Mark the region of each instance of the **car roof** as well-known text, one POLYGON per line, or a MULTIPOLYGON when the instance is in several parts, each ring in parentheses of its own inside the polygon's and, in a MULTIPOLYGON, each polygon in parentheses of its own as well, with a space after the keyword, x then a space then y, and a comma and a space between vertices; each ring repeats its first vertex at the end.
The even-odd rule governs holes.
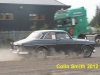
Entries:
POLYGON ((63 30, 36 30, 38 31, 34 31, 37 32, 67 32, 63 30))

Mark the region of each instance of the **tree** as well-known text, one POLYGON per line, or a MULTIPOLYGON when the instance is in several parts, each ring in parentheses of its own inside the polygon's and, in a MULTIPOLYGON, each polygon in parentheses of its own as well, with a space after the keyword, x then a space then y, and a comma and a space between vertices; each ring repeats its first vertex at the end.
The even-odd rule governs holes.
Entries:
POLYGON ((95 26, 96 22, 96 17, 92 17, 94 18, 90 21, 89 25, 93 27, 95 26))
POLYGON ((90 29, 89 34, 91 34, 93 33, 91 26, 89 26, 89 31, 90 29))
POLYGON ((96 11, 95 15, 92 20, 91 20, 89 25, 92 26, 96 27, 95 26, 95 25, 99 25, 100 27, 100 6, 98 6, 100 5, 96 6, 96 11))
POLYGON ((97 29, 97 33, 100 33, 100 27, 97 23, 95 27, 97 29))
POLYGON ((96 8, 96 21, 97 25, 99 25, 100 27, 100 21, 99 23, 100 19, 100 7, 98 5, 96 8))

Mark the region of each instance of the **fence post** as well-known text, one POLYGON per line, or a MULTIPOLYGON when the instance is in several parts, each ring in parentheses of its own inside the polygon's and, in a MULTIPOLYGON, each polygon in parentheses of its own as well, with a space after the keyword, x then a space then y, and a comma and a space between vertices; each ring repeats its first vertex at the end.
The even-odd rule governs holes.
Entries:
POLYGON ((15 42, 15 31, 13 29, 13 39, 15 42))

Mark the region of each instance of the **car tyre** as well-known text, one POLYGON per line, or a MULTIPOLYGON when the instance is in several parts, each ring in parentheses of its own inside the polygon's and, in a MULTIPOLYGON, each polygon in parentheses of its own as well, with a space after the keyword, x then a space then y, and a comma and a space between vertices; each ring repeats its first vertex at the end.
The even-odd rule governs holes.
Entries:
POLYGON ((87 46, 85 46, 84 48, 83 46, 82 52, 82 56, 85 58, 87 58, 91 56, 92 55, 92 51, 91 47, 87 46))
POLYGON ((40 47, 36 49, 35 53, 35 57, 39 59, 45 59, 47 55, 47 49, 42 47, 40 47))

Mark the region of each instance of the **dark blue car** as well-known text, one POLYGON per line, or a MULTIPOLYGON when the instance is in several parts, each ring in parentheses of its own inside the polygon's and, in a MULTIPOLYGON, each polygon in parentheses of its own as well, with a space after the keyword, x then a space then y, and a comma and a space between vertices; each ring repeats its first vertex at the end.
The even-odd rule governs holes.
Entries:
POLYGON ((35 31, 30 34, 27 38, 11 43, 11 47, 12 53, 15 53, 23 55, 27 54, 32 55, 34 52, 35 56, 35 57, 40 58, 44 58, 48 55, 51 55, 52 50, 53 50, 59 53, 59 52, 63 51, 65 54, 69 54, 71 52, 75 52, 77 55, 82 54, 83 54, 83 57, 90 57, 92 53, 92 52, 96 51, 94 49, 95 43, 93 42, 88 41, 84 39, 75 39, 71 38, 69 34, 65 31, 61 30, 37 30, 39 31, 35 31))

